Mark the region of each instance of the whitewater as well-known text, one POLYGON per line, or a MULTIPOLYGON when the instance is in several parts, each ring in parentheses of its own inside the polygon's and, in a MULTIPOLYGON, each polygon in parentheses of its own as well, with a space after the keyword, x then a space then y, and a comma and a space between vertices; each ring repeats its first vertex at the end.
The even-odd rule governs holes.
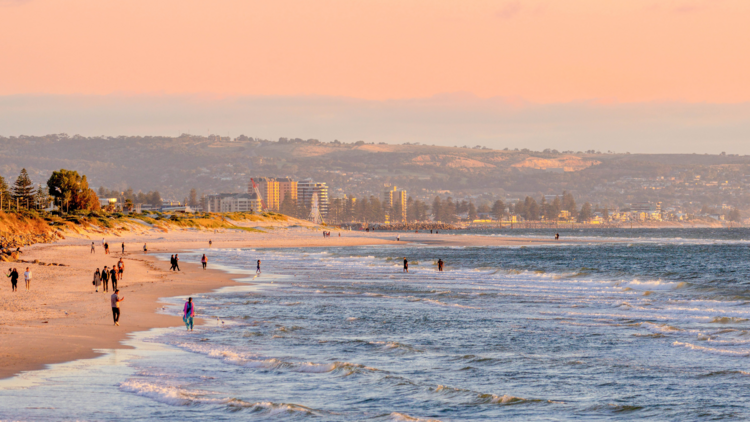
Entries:
MULTIPOLYGON (((750 381, 750 292, 747 235, 695 236, 686 230, 640 239, 619 237, 614 241, 515 248, 497 247, 359 247, 343 248, 198 250, 182 257, 187 261, 209 252, 212 263, 236 274, 240 285, 193 296, 197 313, 209 322, 188 333, 181 327, 139 333, 127 342, 133 349, 110 351, 100 358, 75 361, 0 382, 0 419, 18 420, 309 420, 437 421, 544 420, 702 420, 750 418, 746 386, 750 381), (255 260, 263 261, 264 274, 255 277, 255 260), (446 272, 437 272, 436 260, 446 261, 446 272), (409 260, 409 274, 402 272, 404 256, 409 260)), ((169 298, 163 312, 179 316, 184 297, 169 298)))

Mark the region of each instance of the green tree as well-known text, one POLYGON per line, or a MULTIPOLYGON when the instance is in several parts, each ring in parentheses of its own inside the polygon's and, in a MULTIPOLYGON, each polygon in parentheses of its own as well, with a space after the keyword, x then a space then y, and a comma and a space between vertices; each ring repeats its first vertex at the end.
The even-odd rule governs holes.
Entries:
POLYGON ((24 167, 16 180, 11 194, 18 205, 28 208, 34 205, 34 196, 35 192, 33 184, 25 168, 24 167))
POLYGON ((97 193, 92 189, 90 189, 85 175, 81 176, 75 171, 63 169, 53 172, 47 183, 49 194, 56 198, 58 204, 65 206, 65 210, 100 210, 100 204, 97 193))
POLYGON ((492 208, 492 213, 494 217, 498 220, 502 220, 505 215, 505 207, 506 209, 504 202, 501 200, 496 200, 493 205, 492 208))
POLYGON ((475 205, 471 201, 468 206, 468 217, 470 221, 473 221, 477 219, 477 211, 475 205))
POLYGON ((442 221, 443 215, 442 216, 443 207, 443 203, 440 197, 436 196, 433 201, 432 208, 432 210, 433 220, 437 222, 442 221))
POLYGON ((590 203, 586 202, 582 205, 581 209, 579 214, 578 212, 578 222, 586 222, 591 220, 593 214, 592 213, 592 207, 590 203))
POLYGON ((577 210, 576 203, 572 195, 564 190, 562 198, 562 209, 569 211, 572 218, 575 218, 577 214, 577 210))
POLYGON ((11 194, 7 183, 4 178, 0 175, 0 210, 5 209, 10 209, 11 199, 11 194))
POLYGON ((524 202, 524 218, 528 221, 534 221, 539 220, 539 215, 540 209, 538 203, 531 197, 527 196, 524 202))
POLYGON ((280 205, 280 213, 289 216, 297 218, 299 217, 297 214, 297 205, 290 195, 285 195, 284 199, 280 205))
POLYGON ((46 208, 49 204, 49 196, 46 188, 45 188, 40 184, 36 190, 35 199, 35 207, 38 209, 42 209, 46 208))

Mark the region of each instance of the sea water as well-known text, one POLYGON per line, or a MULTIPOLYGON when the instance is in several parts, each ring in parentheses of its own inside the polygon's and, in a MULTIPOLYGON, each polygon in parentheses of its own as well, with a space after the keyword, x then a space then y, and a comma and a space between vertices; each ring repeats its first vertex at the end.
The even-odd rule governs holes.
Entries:
MULTIPOLYGON (((684 230, 665 236, 664 232, 630 238, 619 236, 612 241, 528 247, 365 247, 286 249, 209 249, 182 256, 195 262, 205 252, 211 263, 235 272, 244 284, 193 296, 199 316, 209 322, 189 333, 182 327, 139 333, 126 342, 135 349, 110 351, 100 358, 75 361, 0 382, 0 420, 331 420, 335 421, 596 420, 750 420, 750 273, 748 232, 707 236, 684 230), (255 261, 261 258, 263 274, 255 276, 255 261), (437 272, 436 260, 446 261, 445 272, 437 272), (409 260, 409 273, 403 273, 403 257, 409 260)), ((162 312, 179 315, 185 298, 169 298, 162 312)), ((127 326, 127 304, 121 322, 127 326)))

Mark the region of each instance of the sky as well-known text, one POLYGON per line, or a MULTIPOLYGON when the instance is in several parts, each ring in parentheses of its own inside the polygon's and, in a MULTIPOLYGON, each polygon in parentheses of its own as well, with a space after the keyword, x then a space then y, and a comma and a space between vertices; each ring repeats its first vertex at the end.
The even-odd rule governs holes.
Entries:
POLYGON ((401 143, 424 138, 424 143, 511 146, 531 142, 558 149, 624 150, 621 142, 629 142, 641 152, 721 152, 750 154, 748 107, 750 103, 749 0, 470 0, 204 0, 0 0, 0 135, 57 133, 104 134, 171 134, 185 127, 198 133, 211 129, 214 133, 269 137, 291 136, 327 140, 341 137, 401 143), (153 110, 153 116, 142 116, 142 109, 153 110), (93 115, 89 104, 100 104, 93 115))

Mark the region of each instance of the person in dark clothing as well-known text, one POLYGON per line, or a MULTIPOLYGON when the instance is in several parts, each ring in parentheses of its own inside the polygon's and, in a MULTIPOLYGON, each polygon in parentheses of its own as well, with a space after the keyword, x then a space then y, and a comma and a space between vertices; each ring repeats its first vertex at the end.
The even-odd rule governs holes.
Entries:
POLYGON ((123 301, 125 297, 118 297, 119 290, 115 290, 111 298, 111 304, 114 322, 114 325, 119 326, 119 321, 120 313, 119 302, 123 301))
POLYGON ((111 270, 110 271, 110 277, 112 285, 112 288, 115 292, 117 289, 117 281, 118 283, 117 275, 117 271, 114 266, 113 266, 111 270))
POLYGON ((11 269, 9 274, 6 275, 11 279, 11 283, 12 291, 17 292, 17 286, 19 275, 18 270, 14 268, 12 269, 11 269))
POLYGON ((404 263, 403 272, 408 273, 408 262, 406 258, 404 258, 404 263))
POLYGON ((260 274, 261 272, 261 260, 257 260, 257 263, 256 274, 260 274))
POLYGON ((170 266, 170 271, 174 271, 176 265, 175 260, 175 256, 173 255, 172 254, 170 260, 171 268, 170 266))
POLYGON ((103 291, 106 292, 108 291, 109 273, 108 267, 105 266, 102 271, 101 276, 102 283, 103 287, 103 291))
POLYGON ((177 271, 181 271, 179 267, 179 259, 178 254, 175 254, 174 257, 174 265, 177 271))
POLYGON ((121 246, 122 250, 122 254, 126 253, 125 252, 125 246, 124 241, 121 246))
POLYGON ((105 252, 105 254, 109 254, 109 247, 108 243, 105 242, 104 246, 105 252))
POLYGON ((559 240, 559 233, 556 233, 555 238, 555 240, 559 240))
POLYGON ((439 258, 438 263, 438 271, 441 272, 443 271, 443 267, 444 263, 441 258, 440 260, 439 258))

